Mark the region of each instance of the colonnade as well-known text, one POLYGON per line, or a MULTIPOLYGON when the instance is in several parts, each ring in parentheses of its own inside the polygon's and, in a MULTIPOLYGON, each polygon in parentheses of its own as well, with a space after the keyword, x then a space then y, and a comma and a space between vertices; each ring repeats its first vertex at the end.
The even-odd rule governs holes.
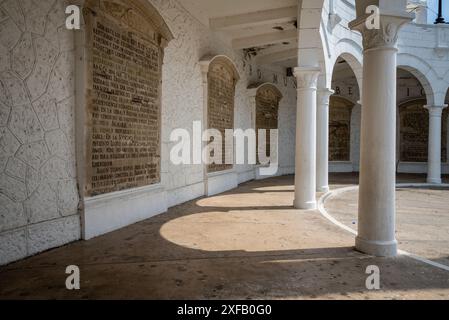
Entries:
MULTIPOLYGON (((396 132, 396 88, 397 66, 397 40, 399 29, 413 18, 405 10, 405 2, 403 12, 398 11, 397 4, 386 3, 380 10, 380 28, 376 29, 369 24, 369 16, 363 14, 364 10, 356 10, 359 14, 356 20, 350 23, 350 27, 362 34, 364 52, 362 105, 359 203, 358 234, 355 247, 362 252, 378 256, 393 256, 397 254, 397 242, 395 238, 396 132)), ((294 70, 298 85, 297 116, 295 196, 294 205, 297 209, 316 209, 316 191, 328 192, 328 149, 329 99, 332 93, 329 88, 317 90, 317 80, 320 75, 321 69, 314 66, 301 66, 294 70)), ((444 107, 428 106, 430 115, 429 160, 429 182, 441 183, 441 112, 444 107)))

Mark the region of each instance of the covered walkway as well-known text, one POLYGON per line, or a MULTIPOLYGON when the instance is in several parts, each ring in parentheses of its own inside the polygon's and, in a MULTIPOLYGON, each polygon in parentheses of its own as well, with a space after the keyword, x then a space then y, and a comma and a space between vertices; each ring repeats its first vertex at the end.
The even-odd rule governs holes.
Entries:
MULTIPOLYGON (((168 213, 88 241, 77 242, 0 268, 0 298, 40 298, 85 299, 122 298, 166 299, 372 299, 447 299, 449 295, 449 273, 402 255, 395 258, 376 258, 356 252, 353 248, 353 236, 331 223, 317 211, 301 211, 293 208, 294 183, 292 176, 249 182, 232 191, 214 197, 197 199, 171 209, 168 213), (69 265, 78 265, 81 271, 81 291, 68 291, 65 287, 65 268, 69 265), (365 286, 365 268, 370 265, 378 265, 381 272, 381 291, 368 291, 365 286)), ((355 184, 358 177, 349 174, 331 175, 331 189, 355 184)), ((400 176, 399 181, 425 181, 425 176, 400 176)), ((401 218, 401 208, 398 208, 399 231, 406 221, 401 218)), ((398 236, 400 250, 403 245, 400 232, 398 236)), ((432 208, 421 207, 423 215, 432 208)), ((433 228, 435 232, 444 232, 444 228, 433 228)), ((426 237, 425 234, 414 233, 414 237, 426 237)), ((351 201, 344 206, 351 212, 351 201)), ((436 224, 435 218, 427 221, 436 224)))

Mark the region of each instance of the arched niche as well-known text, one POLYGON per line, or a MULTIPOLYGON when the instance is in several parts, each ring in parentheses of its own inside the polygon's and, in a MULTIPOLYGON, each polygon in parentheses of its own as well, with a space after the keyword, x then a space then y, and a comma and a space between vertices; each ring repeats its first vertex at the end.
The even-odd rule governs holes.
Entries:
POLYGON ((167 206, 165 191, 161 183, 161 109, 162 69, 165 48, 174 37, 156 9, 147 0, 88 0, 83 3, 83 23, 81 32, 75 32, 76 54, 76 121, 77 169, 82 211, 83 238, 88 239, 166 211, 167 206))
POLYGON ((354 103, 342 97, 336 96, 330 96, 329 113, 329 161, 334 162, 339 162, 343 161, 346 162, 351 160, 351 120, 352 110, 354 106, 354 103))
MULTIPOLYGON (((139 34, 163 46, 167 44, 174 38, 172 33, 162 17, 156 9, 149 1, 143 0, 85 0, 83 6, 83 17, 86 24, 91 20, 92 16, 108 16, 121 25, 130 29, 129 32, 138 32, 139 34)), ((87 33, 90 30, 86 29, 87 33)))
POLYGON ((248 89, 248 95, 250 100, 250 104, 252 108, 251 113, 253 121, 253 127, 256 132, 256 150, 259 150, 259 129, 266 129, 266 147, 265 151, 267 155, 271 155, 270 138, 270 130, 279 129, 279 104, 283 97, 283 96, 279 89, 273 83, 257 83, 249 86, 248 89))
POLYGON ((428 159, 428 148, 429 126, 429 116, 428 112, 424 107, 426 104, 426 99, 417 99, 415 100, 408 101, 399 105, 399 150, 400 148, 399 157, 401 162, 413 162, 426 163, 428 159))
POLYGON ((222 55, 210 56, 201 59, 200 64, 202 68, 203 78, 204 106, 205 113, 204 116, 208 129, 214 129, 220 131, 222 138, 222 163, 212 163, 207 166, 207 172, 212 173, 224 171, 233 169, 233 164, 226 163, 226 159, 233 159, 233 149, 231 145, 226 145, 225 134, 225 129, 234 129, 235 90, 236 84, 239 79, 239 75, 236 67, 232 60, 226 56, 222 55))
POLYGON ((78 96, 78 102, 86 107, 81 117, 84 128, 85 138, 83 149, 85 160, 85 170, 83 184, 84 196, 89 197, 156 184, 160 183, 161 153, 161 97, 162 69, 164 49, 173 36, 156 9, 148 1, 130 0, 91 0, 84 3, 83 12, 84 24, 84 36, 77 50, 83 64, 82 73, 77 73, 77 88, 83 88, 84 96, 78 96))

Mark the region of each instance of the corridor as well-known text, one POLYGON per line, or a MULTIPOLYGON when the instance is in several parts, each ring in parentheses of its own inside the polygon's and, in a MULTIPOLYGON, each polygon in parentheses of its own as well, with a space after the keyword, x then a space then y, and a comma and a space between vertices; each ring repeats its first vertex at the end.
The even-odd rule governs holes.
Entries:
MULTIPOLYGON (((137 298, 148 299, 445 299, 449 296, 449 273, 402 255, 395 258, 376 258, 356 252, 353 248, 354 237, 330 222, 317 211, 300 211, 292 207, 294 192, 292 175, 245 183, 236 189, 216 196, 194 200, 172 208, 167 213, 87 241, 79 241, 0 268, 0 299, 16 298, 97 299, 137 298), (81 272, 81 290, 68 291, 65 287, 65 270, 68 265, 78 265, 81 272), (370 291, 366 289, 366 268, 370 265, 378 265, 381 273, 381 290, 370 291)), ((331 190, 355 184, 358 178, 352 174, 333 174, 330 179, 331 190)), ((401 183, 425 180, 424 176, 399 176, 401 183)), ((402 249, 399 235, 399 249, 402 249)))

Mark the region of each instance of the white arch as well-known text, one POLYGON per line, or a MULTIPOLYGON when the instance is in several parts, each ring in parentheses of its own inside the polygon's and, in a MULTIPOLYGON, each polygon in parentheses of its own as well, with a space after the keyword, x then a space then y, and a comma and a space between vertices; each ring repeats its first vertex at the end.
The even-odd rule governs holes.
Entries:
MULTIPOLYGON (((440 81, 440 88, 439 93, 440 91, 443 96, 443 102, 444 104, 448 104, 449 102, 449 70, 442 81, 440 81), (446 101, 446 97, 448 98, 446 101)), ((449 140, 448 143, 449 145, 449 140)))
POLYGON ((442 81, 438 77, 436 73, 433 69, 427 62, 420 58, 410 54, 406 53, 398 53, 397 64, 398 68, 405 70, 409 72, 417 78, 423 87, 425 91, 428 105, 440 104, 444 104, 444 96, 440 93, 440 89, 436 86, 442 81))
POLYGON ((333 71, 339 57, 343 58, 349 65, 354 73, 359 87, 360 97, 362 93, 363 83, 363 51, 361 47, 355 41, 348 39, 341 39, 334 48, 334 54, 332 58, 331 63, 329 63, 330 70, 329 71, 330 76, 329 79, 328 87, 330 87, 332 81, 332 77, 333 71))

